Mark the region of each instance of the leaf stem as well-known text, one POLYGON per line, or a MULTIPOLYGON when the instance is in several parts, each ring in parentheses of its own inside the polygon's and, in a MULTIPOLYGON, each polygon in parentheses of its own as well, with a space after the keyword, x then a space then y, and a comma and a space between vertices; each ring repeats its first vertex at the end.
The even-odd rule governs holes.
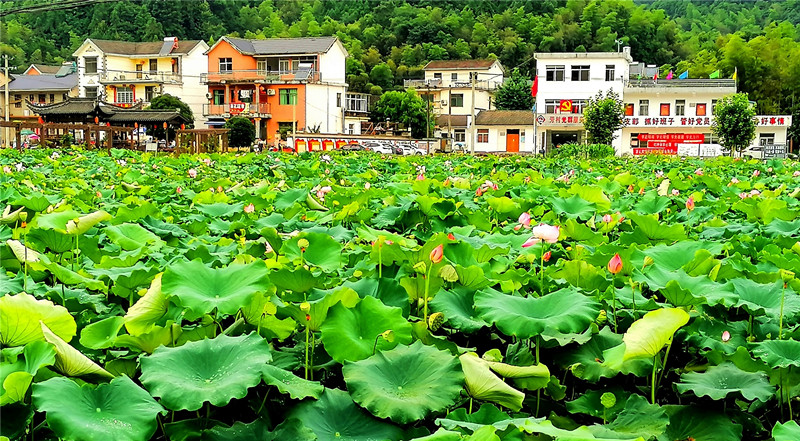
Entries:
POLYGON ((656 354, 653 359, 653 365, 651 383, 651 404, 655 404, 656 388, 656 378, 657 364, 658 358, 656 354))
POLYGON ((673 341, 673 339, 670 339, 664 356, 662 364, 662 368, 658 381, 658 385, 660 385, 666 373, 667 358, 669 354, 673 341))
POLYGON ((428 314, 428 301, 430 285, 430 278, 432 270, 434 264, 432 261, 428 269, 427 274, 425 281, 425 295, 423 304, 424 308, 423 318, 426 328, 428 328, 428 322, 427 318, 428 314))
MULTIPOLYGON (((780 310, 779 319, 779 333, 778 340, 782 339, 783 317, 784 305, 785 295, 786 283, 784 283, 783 286, 781 298, 780 310)), ((751 319, 752 321, 752 316, 751 319)))
POLYGON ((306 323, 305 332, 305 369, 304 373, 305 375, 304 377, 307 381, 309 378, 309 328, 308 323, 306 323))

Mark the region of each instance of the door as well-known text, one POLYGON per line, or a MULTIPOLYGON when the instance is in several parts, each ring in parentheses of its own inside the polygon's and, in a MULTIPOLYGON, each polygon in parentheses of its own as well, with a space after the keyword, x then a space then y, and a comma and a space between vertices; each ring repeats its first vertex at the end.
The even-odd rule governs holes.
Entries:
POLYGON ((506 152, 519 152, 519 143, 520 137, 518 128, 513 130, 507 130, 506 137, 506 152))

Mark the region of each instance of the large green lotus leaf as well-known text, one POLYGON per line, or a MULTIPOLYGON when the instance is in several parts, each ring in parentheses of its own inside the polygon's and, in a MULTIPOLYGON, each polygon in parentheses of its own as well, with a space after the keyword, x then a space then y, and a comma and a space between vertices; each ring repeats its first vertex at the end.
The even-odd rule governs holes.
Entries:
POLYGON ((634 394, 627 399, 624 407, 608 425, 604 426, 595 426, 591 428, 594 434, 597 436, 605 437, 611 435, 618 435, 631 437, 635 436, 639 436, 645 439, 651 439, 663 433, 669 423, 669 419, 664 410, 659 406, 648 403, 644 397, 634 394))
POLYGON ((556 213, 563 214, 570 218, 577 218, 585 220, 593 216, 596 210, 596 205, 585 200, 576 194, 566 199, 555 197, 550 198, 550 201, 556 213))
POLYGON ((6 406, 9 404, 23 401, 29 387, 33 381, 34 375, 24 371, 17 371, 6 374, 4 371, 9 366, 0 365, 0 406, 6 406))
POLYGON ((586 391, 574 400, 565 403, 566 409, 571 413, 585 414, 597 418, 603 418, 607 420, 612 420, 624 408, 630 393, 619 387, 615 387, 607 389, 586 391), (603 404, 603 395, 610 394, 614 396, 613 406, 606 408, 603 404))
POLYGON ((338 362, 363 360, 373 355, 373 348, 377 351, 385 351, 395 348, 398 344, 407 345, 412 342, 411 325, 402 315, 402 310, 398 308, 385 306, 381 301, 373 297, 366 297, 352 308, 348 308, 339 303, 330 308, 327 317, 321 327, 321 339, 329 355, 338 362), (393 331, 394 339, 390 341, 379 336, 387 330, 393 331))
POLYGON ((675 271, 687 264, 694 258, 696 252, 703 250, 707 250, 713 255, 721 254, 724 244, 710 241, 680 241, 670 245, 660 244, 645 249, 641 251, 635 250, 634 255, 638 259, 644 256, 650 256, 654 261, 654 265, 648 269, 648 272, 657 267, 666 271, 675 271))
POLYGON ((337 389, 326 389, 319 400, 302 402, 289 411, 287 418, 293 418, 313 431, 319 441, 354 441, 399 440, 404 438, 404 433, 400 428, 380 420, 374 418, 356 406, 348 393, 337 389))
POLYGON ((33 401, 37 409, 46 413, 46 419, 49 427, 60 439, 80 441, 125 441, 148 440, 154 434, 157 427, 156 419, 158 414, 167 412, 146 392, 125 375, 114 379, 109 383, 96 386, 85 384, 81 386, 70 380, 62 377, 56 377, 34 385, 33 390, 33 401))
POLYGON ((475 293, 475 308, 483 319, 496 325, 504 334, 524 339, 530 338, 540 334, 546 329, 566 333, 572 333, 583 332, 598 315, 600 308, 599 303, 581 294, 573 288, 564 288, 539 298, 514 296, 501 293, 492 289, 485 289, 475 293))
POLYGON ((54 230, 67 235, 67 224, 75 219, 79 218, 81 214, 73 210, 68 210, 39 215, 35 217, 35 224, 40 228, 54 230))
POLYGON ((32 228, 28 235, 28 239, 39 244, 43 245, 54 253, 59 254, 63 253, 72 249, 74 245, 74 239, 70 236, 64 233, 52 229, 36 228, 32 228))
POLYGON ((345 381, 354 401, 376 416, 405 424, 424 419, 430 412, 439 412, 454 404, 464 385, 464 375, 457 359, 445 351, 440 351, 418 341, 409 346, 399 346, 394 349, 377 353, 368 359, 352 363, 347 363, 342 370, 345 381))
POLYGON ((754 355, 755 355, 773 368, 787 368, 790 366, 800 367, 800 341, 794 340, 772 340, 759 343, 753 350, 754 355))
POLYGON ((289 240, 284 242, 280 252, 290 259, 298 259, 302 256, 305 261, 319 267, 326 272, 332 272, 337 270, 343 265, 342 252, 343 246, 335 240, 330 235, 319 233, 303 233, 289 240), (310 243, 302 254, 297 241, 304 239, 310 243))
POLYGON ((215 406, 225 406, 231 399, 245 397, 248 389, 260 383, 263 368, 272 358, 268 343, 255 333, 236 337, 221 335, 215 338, 186 343, 182 346, 173 348, 161 347, 155 350, 152 355, 141 358, 141 381, 152 395, 160 398, 165 407, 172 410, 198 410, 206 401, 215 406))
POLYGON ((649 244, 652 242, 673 242, 687 238, 683 224, 675 223, 670 225, 659 223, 657 215, 640 215, 632 212, 627 215, 635 225, 634 231, 629 233, 623 233, 619 239, 622 244, 638 243, 643 244, 649 244))
POLYGON ((76 377, 97 377, 106 379, 115 377, 105 370, 51 331, 45 323, 41 323, 41 328, 44 339, 55 347, 56 357, 54 365, 55 369, 67 376, 76 377))
POLYGON ((407 293, 397 280, 385 277, 380 279, 370 278, 362 278, 353 282, 349 281, 344 283, 344 286, 351 288, 362 298, 369 296, 377 298, 387 306, 392 306, 402 308, 404 317, 407 317, 410 310, 409 299, 407 293))
POLYGON ((434 420, 437 424, 448 430, 459 429, 466 429, 470 431, 475 431, 487 425, 489 425, 499 430, 504 430, 511 426, 521 426, 529 422, 538 422, 544 420, 531 417, 523 418, 512 418, 492 404, 484 403, 479 410, 468 414, 466 409, 462 408, 457 409, 447 414, 445 418, 441 418, 434 420))
POLYGON ((217 309, 221 313, 229 315, 236 314, 241 307, 251 301, 255 293, 266 291, 270 285, 267 276, 267 270, 263 262, 259 261, 248 265, 232 264, 226 267, 217 269, 210 268, 198 260, 171 264, 162 276, 162 292, 169 297, 176 297, 181 305, 192 311, 195 318, 217 309))
POLYGON ((162 274, 157 274, 154 278, 148 290, 134 305, 129 308, 124 317, 124 325, 129 334, 133 336, 137 336, 149 332, 155 325, 167 312, 169 301, 162 291, 162 274))
POLYGON ((14 295, 7 295, 0 298, 0 342, 5 346, 22 346, 32 341, 44 339, 40 322, 44 323, 53 333, 68 341, 76 335, 77 325, 68 310, 47 300, 39 300, 25 293, 14 295))
MULTIPOLYGON (((36 193, 29 194, 25 197, 20 197, 13 201, 13 205, 20 206, 27 208, 32 211, 37 212, 41 212, 47 209, 51 204, 50 200, 41 193, 36 193)), ((60 198, 56 197, 55 203, 60 198)))
POLYGON ((508 214, 514 212, 519 212, 519 207, 513 200, 509 198, 504 196, 500 197, 494 197, 490 196, 485 200, 491 209, 501 214, 508 214))
MULTIPOLYGON (((12 240, 10 239, 6 241, 7 245, 11 250, 14 255, 20 263, 25 263, 29 264, 41 261, 40 260, 40 254, 34 250, 25 246, 21 242, 17 240, 12 240)), ((34 269, 41 270, 40 266, 34 269)))
MULTIPOLYGON (((266 421, 259 419, 247 424, 238 421, 229 427, 222 425, 215 426, 204 431, 198 430, 198 434, 202 434, 200 439, 207 441, 281 441, 285 440, 300 441, 315 441, 316 437, 312 431, 293 419, 283 423, 276 427, 274 431, 270 432, 266 421)), ((204 420, 196 420, 200 425, 204 424, 204 420)), ((176 438, 170 437, 171 441, 176 438)))
POLYGON ((737 278, 730 281, 739 299, 735 306, 742 307, 751 315, 758 316, 765 314, 775 318, 779 317, 781 310, 781 304, 782 292, 785 296, 784 300, 783 311, 784 317, 792 317, 800 312, 800 296, 789 287, 783 292, 783 282, 779 280, 773 283, 765 284, 758 283, 752 280, 743 278, 737 278))
POLYGON ((153 233, 137 224, 125 223, 119 225, 115 225, 107 227, 103 230, 112 242, 120 246, 123 250, 130 251, 145 247, 152 245, 157 245, 162 243, 159 237, 153 233))
MULTIPOLYGON (((173 345, 182 341, 189 340, 183 335, 184 331, 179 324, 175 323, 171 320, 167 320, 164 326, 154 326, 145 332, 135 335, 125 334, 119 335, 115 341, 114 346, 133 348, 151 354, 160 346, 173 345)), ((195 328, 195 335, 204 331, 211 327, 217 328, 213 323, 209 326, 195 328)), ((201 336, 189 339, 196 340, 206 336, 201 336)), ((186 334, 191 334, 188 330, 186 334)))
POLYGON ((463 441, 464 438, 460 432, 451 431, 440 428, 434 433, 429 435, 411 439, 410 441, 463 441))
POLYGON ((731 418, 721 413, 717 413, 700 406, 662 406, 670 418, 670 422, 665 432, 658 437, 658 441, 671 441, 692 439, 696 441, 742 441, 742 426, 731 422, 731 418))
POLYGON ((94 226, 99 223, 108 220, 112 218, 110 214, 101 210, 68 221, 66 225, 66 232, 71 235, 80 235, 85 233, 94 226))
POLYGON ((272 365, 265 365, 261 373, 265 383, 276 387, 282 394, 287 394, 294 399, 301 399, 311 397, 318 399, 323 392, 324 387, 317 382, 302 379, 288 371, 272 365))
POLYGON ((588 292, 598 289, 603 289, 610 284, 605 276, 604 270, 600 270, 598 267, 581 260, 569 260, 564 263, 562 267, 552 274, 552 277, 557 280, 562 280, 575 287, 579 287, 588 292))
POLYGON ((474 303, 474 297, 475 293, 472 289, 458 288, 451 291, 441 292, 434 297, 433 301, 428 303, 432 311, 442 312, 447 323, 454 328, 466 333, 471 333, 490 325, 480 318, 475 310, 474 303))
POLYGON ((745 400, 757 400, 766 402, 773 396, 775 391, 764 374, 760 372, 747 372, 740 369, 731 363, 726 363, 710 367, 705 373, 693 372, 686 373, 681 376, 681 382, 674 385, 679 393, 691 392, 698 397, 707 396, 715 400, 720 400, 733 393, 740 393, 745 400))
MULTIPOLYGON (((669 283, 676 284, 683 290, 688 291, 691 295, 692 299, 684 299, 694 301, 693 299, 701 297, 707 299, 709 304, 722 304, 728 306, 732 306, 738 300, 737 296, 733 293, 733 289, 730 284, 720 284, 713 281, 706 275, 693 277, 688 275, 683 269, 679 269, 672 271, 659 266, 650 266, 645 270, 645 274, 638 272, 634 274, 633 279, 638 282, 643 282, 647 284, 651 290, 662 290, 668 287, 669 283)), ((678 300, 680 295, 678 292, 671 293, 673 300, 678 300)))
POLYGON ((704 303, 706 301, 705 297, 695 295, 692 290, 682 289, 679 282, 675 280, 670 280, 665 287, 660 290, 660 294, 672 305, 676 307, 685 307, 704 303))
POLYGON ((81 332, 80 341, 81 345, 91 349, 101 349, 113 346, 119 332, 124 325, 125 319, 120 316, 112 316, 89 325, 83 328, 81 332))
POLYGON ((623 338, 624 351, 611 349, 604 351, 605 365, 611 369, 620 370, 626 361, 639 358, 653 358, 666 345, 678 329, 688 323, 690 316, 683 309, 664 308, 648 312, 640 319, 635 321, 626 332, 623 338))
MULTIPOLYGON (((12 403, 23 401, 26 395, 27 391, 35 376, 41 367, 53 365, 55 361, 55 351, 52 345, 43 341, 34 341, 27 344, 22 350, 23 360, 11 355, 8 350, 3 353, 4 362, 0 364, 0 406, 6 406, 12 403)), ((7 408, 3 407, 4 415, 7 408)), ((15 352, 19 349, 15 348, 15 352)))
POLYGON ((486 360, 490 369, 502 377, 512 379, 515 385, 520 388, 526 390, 536 390, 546 387, 550 380, 550 372, 546 365, 540 364, 525 366, 517 366, 504 363, 486 360))
POLYGON ((581 426, 573 430, 562 429, 555 427, 551 421, 546 420, 538 422, 529 422, 520 428, 528 433, 535 433, 547 435, 555 441, 593 441, 597 440, 614 441, 644 441, 643 437, 633 437, 622 435, 611 434, 607 436, 596 437, 593 433, 591 429, 585 426, 581 426))
POLYGON ((646 214, 657 214, 662 212, 669 206, 671 202, 669 198, 660 196, 653 192, 648 192, 645 196, 636 203, 633 207, 637 213, 646 214))
POLYGON ((466 388, 471 397, 480 401, 486 401, 498 404, 518 412, 522 408, 522 403, 525 397, 524 393, 508 385, 500 378, 492 372, 487 361, 480 358, 473 352, 469 352, 461 355, 459 358, 464 375, 466 388))
POLYGON ((621 347, 622 339, 621 335, 613 333, 609 327, 604 327, 587 342, 558 357, 559 362, 568 367, 576 377, 592 382, 596 382, 602 378, 612 377, 621 372, 625 374, 632 373, 637 376, 642 376, 649 372, 652 366, 652 359, 633 359, 623 362, 621 370, 612 369, 604 365, 604 351, 614 348, 621 347))
POLYGON ((213 204, 197 204, 195 207, 203 213, 212 218, 218 218, 229 217, 237 213, 242 213, 244 205, 243 203, 230 204, 224 203, 215 203, 213 204))
POLYGON ((774 441, 797 441, 800 437, 800 425, 795 421, 788 421, 785 423, 778 423, 773 427, 772 434, 774 441))
POLYGON ((311 272, 304 268, 299 268, 295 270, 291 270, 287 268, 282 268, 278 270, 270 272, 269 278, 277 287, 281 291, 286 290, 300 293, 304 293, 309 291, 316 286, 317 280, 311 272))

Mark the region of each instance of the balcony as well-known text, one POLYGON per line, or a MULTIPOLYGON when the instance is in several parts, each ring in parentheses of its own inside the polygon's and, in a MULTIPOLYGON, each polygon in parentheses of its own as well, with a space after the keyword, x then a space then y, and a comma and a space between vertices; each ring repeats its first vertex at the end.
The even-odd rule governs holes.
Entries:
POLYGON ((271 118, 271 105, 268 103, 228 103, 224 104, 203 104, 203 116, 222 116, 227 117, 240 115, 242 116, 266 118, 271 118))
MULTIPOLYGON (((416 79, 404 80, 404 87, 408 88, 412 87, 420 90, 429 88, 433 89, 444 89, 451 88, 472 89, 472 83, 470 80, 456 81, 451 80, 446 82, 441 79, 437 78, 435 79, 416 79)), ((503 84, 503 80, 496 81, 494 80, 477 80, 475 83, 475 89, 485 91, 494 91, 503 84)))
POLYGON ((670 80, 663 79, 653 80, 652 77, 648 78, 631 78, 626 82, 624 86, 626 90, 637 89, 670 88, 684 88, 688 87, 705 88, 731 88, 735 93, 736 80, 732 79, 679 79, 675 78, 670 80))
POLYGON ((250 70, 236 70, 216 72, 201 73, 201 83, 206 84, 245 83, 285 83, 318 82, 322 79, 319 71, 308 69, 296 69, 298 70, 278 71, 250 70))
POLYGON ((182 83, 182 74, 163 71, 159 72, 143 71, 116 71, 105 71, 99 73, 99 80, 101 84, 159 84, 168 83, 177 84, 182 83))

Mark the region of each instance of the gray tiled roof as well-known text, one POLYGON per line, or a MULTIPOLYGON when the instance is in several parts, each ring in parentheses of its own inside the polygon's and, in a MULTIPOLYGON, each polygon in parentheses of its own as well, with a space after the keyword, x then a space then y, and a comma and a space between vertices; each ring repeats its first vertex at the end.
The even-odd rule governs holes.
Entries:
MULTIPOLYGON (((148 55, 159 56, 161 49, 164 44, 163 40, 154 42, 134 42, 110 40, 91 39, 91 41, 105 53, 128 55, 148 55)), ((171 52, 173 54, 185 54, 192 50, 202 40, 178 40, 178 48, 171 52)))
MULTIPOLYGON (((78 86, 78 77, 75 73, 61 77, 54 75, 18 75, 10 82, 9 89, 10 92, 17 91, 66 91, 78 86)), ((4 89, 1 85, 0 90, 4 89)))
POLYGON ((35 63, 28 67, 30 68, 32 66, 42 74, 56 74, 62 66, 58 65, 51 65, 37 64, 35 63))
POLYGON ((533 125, 533 114, 531 110, 490 110, 488 111, 481 111, 476 118, 476 125, 533 125))
POLYGON ((259 39, 252 40, 226 37, 235 48, 243 53, 253 55, 278 55, 326 53, 333 45, 337 39, 336 37, 321 37, 287 38, 259 39))

